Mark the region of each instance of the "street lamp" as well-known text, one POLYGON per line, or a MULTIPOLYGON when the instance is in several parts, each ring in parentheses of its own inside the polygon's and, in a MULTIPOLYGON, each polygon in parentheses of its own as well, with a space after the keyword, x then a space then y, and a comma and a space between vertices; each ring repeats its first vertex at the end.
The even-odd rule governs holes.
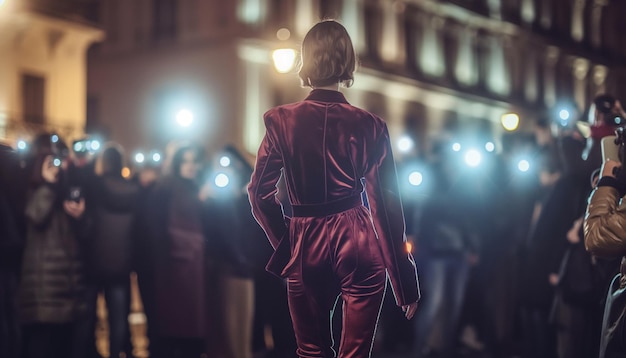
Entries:
POLYGON ((278 49, 272 52, 272 57, 275 69, 280 73, 286 73, 290 72, 293 68, 295 63, 296 55, 296 51, 292 49, 278 49))

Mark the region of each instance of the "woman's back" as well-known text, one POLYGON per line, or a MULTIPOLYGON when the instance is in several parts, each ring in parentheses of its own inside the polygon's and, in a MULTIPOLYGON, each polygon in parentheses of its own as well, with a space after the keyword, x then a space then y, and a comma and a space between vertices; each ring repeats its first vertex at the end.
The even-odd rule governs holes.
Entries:
POLYGON ((340 92, 316 89, 304 101, 274 108, 266 114, 268 134, 282 156, 285 177, 291 203, 295 205, 303 205, 330 202, 360 193, 364 189, 361 180, 368 167, 368 152, 372 151, 377 136, 382 132, 384 125, 381 120, 367 112, 350 105, 340 92))

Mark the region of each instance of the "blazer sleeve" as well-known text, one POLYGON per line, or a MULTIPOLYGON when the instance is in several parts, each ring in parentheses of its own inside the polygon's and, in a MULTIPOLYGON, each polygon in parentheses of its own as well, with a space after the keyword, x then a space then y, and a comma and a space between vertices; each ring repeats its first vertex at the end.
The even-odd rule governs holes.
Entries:
POLYGON ((602 186, 595 189, 590 196, 584 222, 584 229, 585 245, 587 250, 594 255, 602 257, 612 258, 622 256, 626 254, 626 202, 619 203, 620 199, 618 190, 609 186, 602 186))
POLYGON ((270 138, 268 122, 268 116, 266 113, 266 133, 263 139, 258 152, 255 167, 248 188, 249 198, 251 205, 253 215, 266 234, 273 248, 276 250, 281 240, 287 233, 287 226, 284 219, 281 206, 276 197, 278 190, 276 185, 280 178, 283 165, 282 157, 279 152, 273 140, 270 138))
POLYGON ((420 296, 417 274, 414 260, 411 254, 407 249, 405 233, 405 225, 402 206, 399 194, 396 171, 387 128, 383 121, 382 127, 375 139, 373 150, 369 151, 369 163, 365 176, 365 184, 367 197, 374 226, 387 270, 395 296, 396 302, 399 306, 410 304, 419 300, 420 296))

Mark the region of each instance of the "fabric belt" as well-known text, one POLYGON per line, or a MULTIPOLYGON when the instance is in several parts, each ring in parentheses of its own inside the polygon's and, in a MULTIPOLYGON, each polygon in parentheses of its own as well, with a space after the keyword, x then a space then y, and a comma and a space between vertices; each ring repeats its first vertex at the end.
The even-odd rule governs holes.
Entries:
POLYGON ((318 204, 296 205, 292 205, 293 217, 323 217, 335 214, 363 205, 361 195, 360 193, 355 195, 338 200, 330 202, 318 204))

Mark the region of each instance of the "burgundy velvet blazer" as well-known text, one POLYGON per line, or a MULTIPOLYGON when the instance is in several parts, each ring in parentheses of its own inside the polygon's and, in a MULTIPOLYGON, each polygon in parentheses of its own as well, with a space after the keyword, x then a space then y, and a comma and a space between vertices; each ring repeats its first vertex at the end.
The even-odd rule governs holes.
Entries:
POLYGON ((276 185, 282 173, 286 183, 288 197, 292 205, 305 205, 327 203, 359 194, 365 189, 373 226, 377 236, 381 254, 395 294, 397 305, 405 305, 418 301, 420 296, 416 269, 412 255, 406 250, 405 224, 388 130, 384 121, 375 115, 350 105, 339 91, 314 89, 304 101, 272 108, 264 116, 266 133, 258 152, 255 169, 248 188, 253 214, 266 233, 275 252, 267 266, 267 270, 283 277, 287 275, 285 268, 291 258, 288 228, 280 205, 275 196, 277 192, 276 185))

